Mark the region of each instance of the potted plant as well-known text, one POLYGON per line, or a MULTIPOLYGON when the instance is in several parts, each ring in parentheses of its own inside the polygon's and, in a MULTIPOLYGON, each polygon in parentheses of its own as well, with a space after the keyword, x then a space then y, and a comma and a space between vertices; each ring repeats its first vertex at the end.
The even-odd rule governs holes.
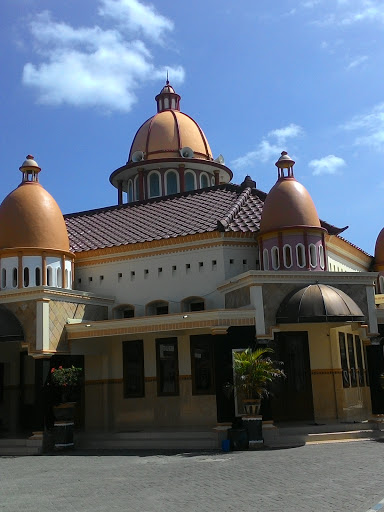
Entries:
POLYGON ((246 416, 253 416, 259 414, 262 397, 269 394, 268 385, 277 378, 285 377, 284 371, 280 367, 283 363, 278 361, 274 361, 268 356, 274 351, 270 348, 265 347, 252 350, 250 347, 243 351, 238 352, 234 352, 234 388, 237 395, 242 401, 246 416))
POLYGON ((71 396, 79 387, 81 383, 82 372, 82 368, 78 368, 72 365, 71 367, 65 368, 61 366, 51 369, 51 382, 53 386, 57 388, 60 392, 61 403, 65 403, 71 400, 71 396))

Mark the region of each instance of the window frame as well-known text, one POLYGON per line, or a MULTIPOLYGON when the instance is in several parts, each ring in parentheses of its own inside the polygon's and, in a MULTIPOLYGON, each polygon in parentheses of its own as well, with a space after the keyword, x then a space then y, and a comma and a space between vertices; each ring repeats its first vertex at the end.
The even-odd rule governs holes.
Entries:
POLYGON ((131 340, 122 342, 123 370, 123 395, 124 399, 135 398, 140 398, 145 397, 145 385, 144 362, 144 344, 142 339, 138 340, 131 340), (132 393, 128 389, 128 376, 130 372, 129 368, 128 353, 128 347, 132 349, 132 344, 136 344, 139 350, 138 351, 139 356, 136 367, 138 370, 138 378, 140 382, 139 387, 140 391, 132 393))
POLYGON ((156 346, 156 358, 157 392, 157 396, 162 397, 175 396, 179 396, 179 370, 178 347, 178 337, 171 337, 169 338, 158 338, 155 340, 156 346), (175 375, 175 387, 174 391, 162 391, 165 384, 163 380, 163 374, 160 355, 160 349, 161 345, 166 345, 171 346, 172 344, 174 348, 173 353, 174 357, 171 359, 174 361, 175 375))
POLYGON ((191 362, 192 384, 192 395, 202 396, 203 395, 216 395, 214 364, 214 351, 213 340, 209 339, 206 335, 196 335, 194 336, 190 336, 190 352, 191 362), (210 377, 210 384, 207 390, 199 389, 197 383, 198 365, 196 365, 196 357, 194 357, 197 350, 203 350, 207 348, 208 354, 208 361, 206 365, 202 365, 202 369, 208 368, 210 377), (205 348, 201 346, 205 344, 205 348))

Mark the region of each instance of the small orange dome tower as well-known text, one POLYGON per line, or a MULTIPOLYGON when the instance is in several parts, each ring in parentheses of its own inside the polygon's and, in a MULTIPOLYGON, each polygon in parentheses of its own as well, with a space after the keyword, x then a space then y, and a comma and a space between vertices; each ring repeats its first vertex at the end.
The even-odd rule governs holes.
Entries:
POLYGON ((127 192, 127 202, 161 196, 198 189, 229 182, 233 176, 231 170, 224 165, 224 160, 221 155, 214 160, 208 141, 199 125, 189 116, 180 111, 180 97, 174 90, 167 79, 165 86, 155 98, 157 105, 157 113, 145 122, 138 130, 133 140, 126 165, 113 172, 110 177, 110 181, 118 190, 118 205, 123 203, 123 193, 127 192))
POLYGON ((326 270, 325 243, 324 235, 326 231, 321 225, 315 206, 311 197, 305 187, 296 180, 293 173, 294 162, 284 150, 276 164, 278 171, 278 180, 268 194, 264 204, 260 226, 259 241, 262 266, 265 270, 322 270, 326 270))
POLYGON ((72 288, 72 267, 74 256, 70 251, 68 235, 63 216, 59 207, 55 200, 39 183, 39 174, 41 170, 31 154, 26 159, 20 168, 23 176, 21 184, 4 199, 0 206, 0 246, 1 268, 1 288, 17 288, 45 285, 66 288, 72 288))

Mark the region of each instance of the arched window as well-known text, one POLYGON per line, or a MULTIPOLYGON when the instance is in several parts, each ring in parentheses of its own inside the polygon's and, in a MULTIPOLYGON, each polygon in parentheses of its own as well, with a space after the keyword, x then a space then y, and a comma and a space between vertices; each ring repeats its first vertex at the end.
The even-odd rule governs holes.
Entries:
POLYGON ((12 277, 12 285, 15 289, 18 285, 18 272, 17 268, 13 268, 12 277))
POLYGON ((70 273, 68 269, 65 269, 65 274, 66 288, 70 288, 70 273))
POLYGON ((128 203, 134 202, 133 201, 133 184, 132 180, 129 180, 128 185, 128 203))
POLYGON ((178 193, 178 185, 177 176, 175 172, 174 171, 170 171, 166 173, 166 191, 167 195, 174 194, 178 193))
POLYGON ((209 185, 208 177, 205 173, 200 175, 200 188, 207 188, 209 185))
POLYGON ((6 288, 6 274, 7 276, 6 269, 4 268, 2 269, 1 278, 1 286, 2 288, 6 288))
POLYGON ((57 287, 61 287, 63 286, 62 281, 62 271, 60 267, 58 267, 56 271, 56 285, 57 287))
POLYGON ((185 189, 186 191, 190 191, 195 190, 195 175, 191 172, 190 171, 185 173, 185 189))
POLYGON ((29 285, 30 279, 29 268, 27 267, 25 267, 23 272, 24 282, 24 287, 28 287, 29 285))
POLYGON ((279 251, 278 247, 274 246, 271 251, 271 256, 272 268, 275 270, 279 269, 280 265, 279 258, 279 251))
POLYGON ((292 250, 290 245, 284 245, 283 250, 284 265, 286 268, 290 268, 292 265, 292 250))
POLYGON ((161 301, 154 301, 146 305, 146 315, 161 315, 168 314, 168 302, 159 300, 161 301))
POLYGON ((151 198, 160 196, 160 176, 158 172, 152 172, 149 176, 149 197, 151 198))
POLYGON ((315 268, 317 265, 317 252, 316 247, 314 244, 310 244, 309 246, 310 262, 311 267, 315 268))
POLYGON ((211 179, 211 185, 214 186, 215 184, 215 179, 213 176, 211 179))
POLYGON ((47 286, 51 286, 53 285, 52 282, 52 269, 49 265, 47 268, 47 286))
POLYGON ((263 264, 264 270, 269 270, 269 254, 267 249, 264 249, 263 252, 263 264))
POLYGON ((325 268, 325 264, 324 249, 323 245, 320 245, 319 248, 319 258, 320 266, 323 270, 325 268))
POLYGON ((139 186, 138 177, 137 175, 134 179, 134 193, 135 201, 138 201, 139 199, 139 186))
POLYGON ((194 296, 195 297, 189 297, 185 299, 183 299, 181 304, 182 306, 182 311, 185 312, 201 311, 205 310, 205 302, 203 298, 194 296))
POLYGON ((301 244, 297 244, 296 249, 296 253, 297 265, 301 268, 303 268, 306 264, 305 250, 304 245, 300 243, 301 244))
POLYGON ((36 268, 35 271, 35 284, 36 286, 40 286, 41 284, 41 272, 40 268, 36 268))
POLYGON ((134 306, 129 304, 124 304, 126 305, 121 305, 113 309, 113 315, 115 319, 132 318, 135 316, 135 308, 134 306))

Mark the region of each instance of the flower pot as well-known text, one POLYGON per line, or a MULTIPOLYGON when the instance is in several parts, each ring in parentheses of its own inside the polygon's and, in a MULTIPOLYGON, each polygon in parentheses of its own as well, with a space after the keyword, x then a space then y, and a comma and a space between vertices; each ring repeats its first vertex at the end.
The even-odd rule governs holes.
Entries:
POLYGON ((248 416, 258 416, 260 411, 261 403, 261 399, 259 398, 257 399, 243 399, 243 403, 244 413, 248 416))
POLYGON ((73 421, 76 402, 69 402, 65 403, 60 403, 60 404, 53 407, 53 413, 56 421, 73 421))

